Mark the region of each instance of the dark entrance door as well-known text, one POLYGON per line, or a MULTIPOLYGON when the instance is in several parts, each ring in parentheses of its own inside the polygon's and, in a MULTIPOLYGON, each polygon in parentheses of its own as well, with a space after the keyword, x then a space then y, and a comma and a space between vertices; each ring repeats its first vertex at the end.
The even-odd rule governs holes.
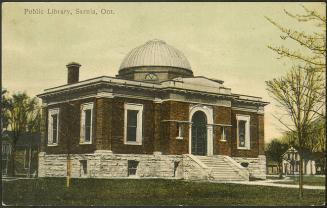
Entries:
POLYGON ((207 126, 206 128, 207 122, 206 116, 202 111, 198 111, 194 113, 192 117, 192 130, 191 134, 192 138, 192 143, 191 154, 198 155, 206 155, 207 153, 207 126))

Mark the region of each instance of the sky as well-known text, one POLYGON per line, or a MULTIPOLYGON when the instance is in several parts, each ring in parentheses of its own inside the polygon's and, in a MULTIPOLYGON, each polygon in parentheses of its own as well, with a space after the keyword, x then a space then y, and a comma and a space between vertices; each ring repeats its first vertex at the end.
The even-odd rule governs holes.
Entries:
POLYGON ((233 93, 245 94, 262 97, 264 101, 271 102, 265 109, 265 141, 281 136, 285 128, 272 116, 280 111, 276 106, 276 102, 270 97, 266 90, 265 81, 284 75, 290 69, 291 63, 286 59, 278 59, 278 55, 269 49, 268 45, 278 46, 283 45, 293 48, 297 47, 294 43, 285 41, 280 38, 281 32, 264 17, 266 16, 287 27, 313 32, 315 28, 304 23, 299 23, 285 14, 284 9, 292 13, 303 13, 302 5, 324 14, 326 7, 324 3, 303 3, 298 2, 278 3, 257 3, 253 2, 233 3, 229 2, 185 3, 144 3, 29 3, 7 2, 2 4, 2 86, 11 93, 25 91, 31 96, 35 96, 47 88, 65 84, 67 80, 67 73, 66 64, 73 61, 81 63, 80 80, 92 78, 103 75, 115 76, 124 57, 134 48, 152 39, 160 39, 182 51, 189 61, 195 75, 224 80, 224 85, 231 88, 233 93))

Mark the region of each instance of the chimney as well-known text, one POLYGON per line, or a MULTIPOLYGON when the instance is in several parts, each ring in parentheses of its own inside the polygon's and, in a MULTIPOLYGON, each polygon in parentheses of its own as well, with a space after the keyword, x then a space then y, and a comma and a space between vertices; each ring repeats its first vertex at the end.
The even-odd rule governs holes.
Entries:
POLYGON ((68 70, 68 82, 66 83, 70 84, 77 83, 79 80, 79 69, 81 65, 80 64, 75 62, 72 62, 66 65, 66 66, 68 70))

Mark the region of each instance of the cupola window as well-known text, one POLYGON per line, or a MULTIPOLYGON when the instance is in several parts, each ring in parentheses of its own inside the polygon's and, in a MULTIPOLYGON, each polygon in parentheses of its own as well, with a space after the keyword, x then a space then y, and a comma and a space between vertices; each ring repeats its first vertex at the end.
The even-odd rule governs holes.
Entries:
POLYGON ((153 80, 158 80, 158 76, 156 74, 152 73, 149 73, 145 75, 145 80, 150 80, 155 81, 153 80))

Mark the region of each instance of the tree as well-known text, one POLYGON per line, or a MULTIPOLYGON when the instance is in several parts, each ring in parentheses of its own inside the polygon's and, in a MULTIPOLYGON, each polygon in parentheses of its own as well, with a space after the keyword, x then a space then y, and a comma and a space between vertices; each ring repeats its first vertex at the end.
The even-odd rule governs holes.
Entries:
POLYGON ((288 145, 288 144, 281 141, 277 139, 274 139, 267 145, 266 150, 266 155, 269 161, 270 160, 276 162, 277 162, 278 166, 277 165, 279 176, 279 178, 282 178, 282 166, 283 156, 284 154, 287 150, 289 146, 288 145))
MULTIPOLYGON (((302 155, 304 159, 309 160, 316 160, 318 159, 323 162, 324 166, 323 169, 325 169, 325 157, 321 158, 317 158, 317 155, 325 155, 325 144, 326 139, 325 134, 325 121, 323 117, 318 117, 318 118, 309 124, 308 127, 305 137, 306 139, 304 142, 303 155, 302 155)), ((283 136, 282 140, 292 146, 296 149, 300 148, 299 147, 297 136, 295 132, 285 132, 287 133, 283 136)))
POLYGON ((299 197, 303 198, 303 158, 305 147, 308 143, 309 125, 319 115, 325 117, 323 109, 325 105, 325 81, 324 73, 326 66, 325 62, 326 56, 326 17, 314 10, 310 10, 303 6, 304 14, 292 14, 284 9, 285 14, 301 23, 305 23, 314 24, 319 31, 310 33, 299 31, 285 27, 266 17, 266 19, 278 28, 282 32, 281 39, 286 40, 290 40, 296 43, 300 46, 301 50, 290 49, 283 46, 269 46, 267 47, 276 52, 280 58, 287 58, 296 62, 293 66, 291 71, 284 76, 278 79, 274 79, 266 82, 267 86, 267 90, 271 93, 272 97, 280 104, 281 109, 286 110, 286 115, 290 120, 287 122, 283 121, 282 117, 277 118, 289 131, 295 134, 299 145, 298 149, 300 157, 300 164, 299 197))
POLYGON ((8 91, 6 90, 2 90, 1 93, 1 130, 7 129, 8 125, 8 112, 7 114, 6 109, 8 109, 9 104, 7 95, 8 93, 8 91))
POLYGON ((296 134, 297 141, 300 158, 300 178, 299 182, 300 190, 300 197, 303 197, 303 157, 307 142, 310 123, 314 121, 319 116, 316 112, 322 109, 323 105, 320 101, 321 99, 321 83, 323 80, 318 73, 312 73, 305 69, 296 69, 294 68, 284 76, 274 79, 270 81, 266 81, 267 89, 271 96, 279 103, 279 107, 285 111, 288 120, 283 120, 283 116, 279 118, 275 116, 289 131, 296 134))
POLYGON ((26 132, 39 132, 40 122, 40 108, 36 98, 31 98, 25 93, 16 93, 8 98, 8 105, 4 110, 8 117, 8 125, 12 133, 11 150, 11 154, 9 170, 9 175, 14 176, 15 174, 15 165, 16 145, 22 134, 26 132))
POLYGON ((326 138, 325 131, 326 131, 325 126, 325 120, 323 117, 319 117, 311 123, 310 124, 307 132, 307 136, 308 138, 307 143, 305 146, 309 148, 311 152, 321 152, 325 153, 326 138))
POLYGON ((294 15, 284 9, 285 14, 299 22, 310 23, 314 23, 322 31, 316 32, 311 33, 313 34, 308 34, 305 32, 301 32, 284 27, 272 20, 271 18, 267 17, 265 18, 269 21, 279 29, 283 33, 280 37, 281 39, 286 40, 290 39, 294 41, 304 48, 309 50, 301 50, 301 51, 289 49, 283 46, 277 46, 279 47, 271 46, 267 46, 271 49, 279 54, 281 58, 284 57, 299 61, 302 67, 308 67, 323 72, 326 67, 325 61, 326 55, 326 16, 323 15, 314 10, 310 10, 304 6, 302 6, 304 10, 304 14, 298 14, 294 15))
MULTIPOLYGON (((309 34, 303 31, 299 31, 288 28, 281 25, 277 23, 267 16, 266 19, 278 28, 282 32, 281 39, 286 41, 291 40, 296 43, 300 46, 301 50, 290 49, 283 46, 269 46, 267 47, 276 52, 279 56, 279 58, 286 58, 297 61, 297 68, 306 69, 311 71, 311 73, 320 73, 321 77, 325 75, 326 63, 326 16, 321 14, 315 10, 311 10, 302 5, 304 10, 304 14, 293 14, 285 10, 284 11, 286 15, 302 23, 306 23, 310 24, 309 27, 313 24, 317 27, 318 31, 312 32, 309 34)), ((319 101, 325 105, 325 82, 321 83, 323 90, 321 91, 322 95, 319 101)), ((321 116, 325 117, 325 111, 317 111, 315 112, 321 115, 321 116)))

